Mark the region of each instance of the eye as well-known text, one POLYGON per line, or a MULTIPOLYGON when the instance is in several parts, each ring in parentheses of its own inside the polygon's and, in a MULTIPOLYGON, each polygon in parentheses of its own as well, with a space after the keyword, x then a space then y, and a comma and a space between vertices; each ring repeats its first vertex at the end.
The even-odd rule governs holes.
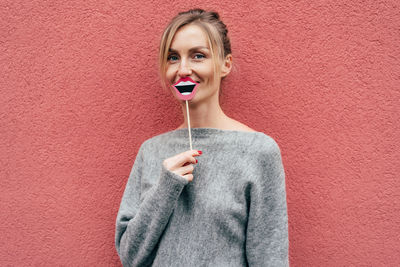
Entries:
POLYGON ((179 59, 177 55, 173 54, 172 54, 168 56, 167 59, 169 61, 173 61, 171 62, 178 60, 179 59))
POLYGON ((195 59, 201 59, 205 58, 205 55, 204 55, 200 53, 196 53, 194 56, 195 59))

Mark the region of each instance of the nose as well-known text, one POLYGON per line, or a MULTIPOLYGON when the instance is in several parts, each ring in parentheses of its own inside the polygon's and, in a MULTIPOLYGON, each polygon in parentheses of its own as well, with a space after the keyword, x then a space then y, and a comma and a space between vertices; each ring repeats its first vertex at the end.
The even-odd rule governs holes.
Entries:
POLYGON ((180 63, 178 71, 178 75, 181 77, 185 77, 190 75, 192 74, 192 70, 190 65, 188 61, 184 59, 182 59, 180 63))

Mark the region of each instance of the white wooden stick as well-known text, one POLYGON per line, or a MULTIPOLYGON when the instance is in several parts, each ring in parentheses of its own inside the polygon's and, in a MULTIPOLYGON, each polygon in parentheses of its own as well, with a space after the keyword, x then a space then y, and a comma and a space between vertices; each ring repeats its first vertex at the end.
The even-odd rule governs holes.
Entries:
POLYGON ((188 104, 188 100, 186 100, 187 117, 188 122, 189 138, 190 146, 190 150, 192 150, 192 141, 191 137, 190 122, 189 109, 188 104))

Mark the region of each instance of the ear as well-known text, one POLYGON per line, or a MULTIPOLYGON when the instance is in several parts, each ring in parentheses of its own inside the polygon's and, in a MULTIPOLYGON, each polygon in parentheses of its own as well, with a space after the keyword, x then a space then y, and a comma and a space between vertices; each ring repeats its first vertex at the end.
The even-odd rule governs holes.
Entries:
POLYGON ((226 76, 231 72, 232 66, 232 55, 230 54, 228 54, 225 58, 223 62, 222 63, 221 73, 221 77, 225 77, 226 76))

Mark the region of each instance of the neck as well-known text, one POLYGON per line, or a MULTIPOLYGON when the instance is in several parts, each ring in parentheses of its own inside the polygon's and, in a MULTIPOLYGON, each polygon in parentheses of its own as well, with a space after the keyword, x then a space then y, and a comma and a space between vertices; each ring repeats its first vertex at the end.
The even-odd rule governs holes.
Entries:
MULTIPOLYGON (((216 96, 209 100, 205 102, 194 103, 188 102, 189 106, 190 126, 192 128, 224 128, 229 119, 229 117, 224 113, 219 104, 218 93, 216 96)), ((184 121, 178 128, 188 128, 188 123, 186 107, 186 101, 182 101, 181 105, 184 121)))

